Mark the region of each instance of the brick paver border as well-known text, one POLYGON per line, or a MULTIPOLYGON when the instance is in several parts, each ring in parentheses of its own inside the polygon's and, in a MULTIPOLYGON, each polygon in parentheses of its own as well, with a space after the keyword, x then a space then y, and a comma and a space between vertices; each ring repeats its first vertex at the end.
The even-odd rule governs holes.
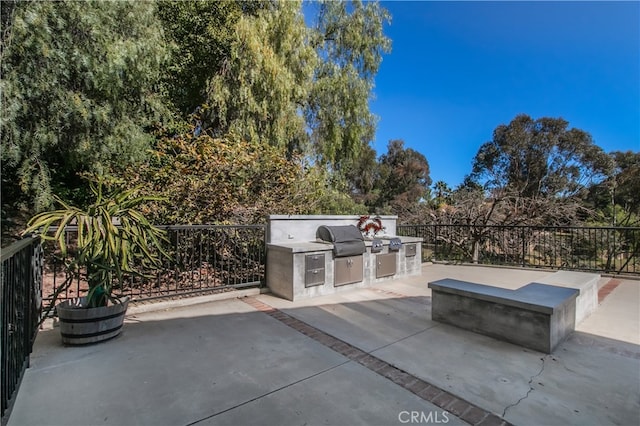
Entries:
POLYGON ((616 278, 612 278, 601 288, 599 289, 598 294, 598 302, 599 304, 603 302, 605 298, 617 288, 622 282, 622 280, 616 278))
POLYGON ((346 342, 324 332, 275 308, 253 297, 245 297, 240 299, 255 309, 268 315, 329 348, 373 371, 416 395, 422 399, 431 403, 453 414, 469 424, 476 426, 511 426, 511 424, 502 418, 448 392, 409 373, 388 363, 377 357, 361 350, 346 342))

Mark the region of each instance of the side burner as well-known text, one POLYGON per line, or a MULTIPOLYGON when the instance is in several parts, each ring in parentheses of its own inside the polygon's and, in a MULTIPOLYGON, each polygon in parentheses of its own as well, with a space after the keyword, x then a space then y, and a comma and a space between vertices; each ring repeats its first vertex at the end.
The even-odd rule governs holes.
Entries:
POLYGON ((372 242, 371 249, 371 253, 377 253, 383 251, 384 248, 383 241, 378 239, 373 239, 372 242))
POLYGON ((402 242, 400 238, 391 238, 389 244, 389 251, 399 251, 402 246, 402 242))

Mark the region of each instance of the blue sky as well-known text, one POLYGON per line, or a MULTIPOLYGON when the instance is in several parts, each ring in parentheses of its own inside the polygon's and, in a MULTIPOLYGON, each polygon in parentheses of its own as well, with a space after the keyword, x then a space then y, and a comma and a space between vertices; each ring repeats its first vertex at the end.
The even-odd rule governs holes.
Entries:
POLYGON ((392 14, 392 22, 384 30, 393 42, 392 53, 385 55, 376 79, 375 96, 370 108, 379 118, 374 147, 379 155, 384 154, 390 139, 403 139, 406 146, 422 153, 429 161, 432 181, 443 180, 455 188, 470 171, 472 160, 481 144, 492 139, 492 131, 500 124, 507 124, 520 112, 534 117, 563 117, 571 126, 587 131, 604 151, 625 150, 640 151, 640 2, 462 2, 382 1, 382 5, 392 14))

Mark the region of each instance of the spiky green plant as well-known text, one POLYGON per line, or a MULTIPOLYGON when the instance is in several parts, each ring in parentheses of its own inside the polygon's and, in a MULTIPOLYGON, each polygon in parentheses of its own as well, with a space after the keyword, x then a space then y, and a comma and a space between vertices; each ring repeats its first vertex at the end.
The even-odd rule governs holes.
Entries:
MULTIPOLYGON (((167 239, 165 231, 153 226, 137 208, 144 203, 151 201, 161 201, 160 197, 144 196, 136 196, 137 189, 122 190, 111 187, 107 178, 97 177, 90 182, 90 189, 97 199, 85 209, 69 205, 56 196, 54 201, 62 207, 57 210, 38 214, 31 219, 24 233, 40 233, 43 240, 55 241, 65 262, 69 275, 78 276, 84 269, 89 287, 86 307, 105 306, 109 299, 113 301, 112 290, 115 282, 121 289, 126 275, 141 275, 135 266, 152 267, 160 265, 162 256, 166 256, 161 243, 167 239), (70 256, 65 239, 65 228, 69 225, 77 226, 77 247, 74 254, 70 256)), ((64 282, 69 285, 73 279, 68 279, 64 282)))

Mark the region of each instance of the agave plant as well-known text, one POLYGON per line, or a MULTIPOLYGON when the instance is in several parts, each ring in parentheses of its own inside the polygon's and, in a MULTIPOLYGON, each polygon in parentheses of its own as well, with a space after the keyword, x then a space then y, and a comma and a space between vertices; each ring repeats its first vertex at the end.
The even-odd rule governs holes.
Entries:
POLYGON ((165 231, 153 226, 137 208, 144 203, 151 201, 162 201, 160 197, 136 196, 138 188, 127 190, 112 189, 107 178, 97 177, 90 181, 90 188, 95 197, 95 201, 85 209, 69 205, 56 196, 55 201, 60 205, 60 209, 35 215, 29 222, 25 233, 40 232, 42 239, 55 241, 67 266, 68 276, 65 282, 67 287, 83 270, 89 286, 86 307, 106 306, 109 300, 115 302, 112 291, 115 282, 121 288, 126 275, 142 275, 138 270, 160 265, 162 256, 166 256, 161 243, 166 240, 165 231), (77 246, 73 257, 69 254, 65 236, 65 229, 68 225, 77 226, 77 246))

